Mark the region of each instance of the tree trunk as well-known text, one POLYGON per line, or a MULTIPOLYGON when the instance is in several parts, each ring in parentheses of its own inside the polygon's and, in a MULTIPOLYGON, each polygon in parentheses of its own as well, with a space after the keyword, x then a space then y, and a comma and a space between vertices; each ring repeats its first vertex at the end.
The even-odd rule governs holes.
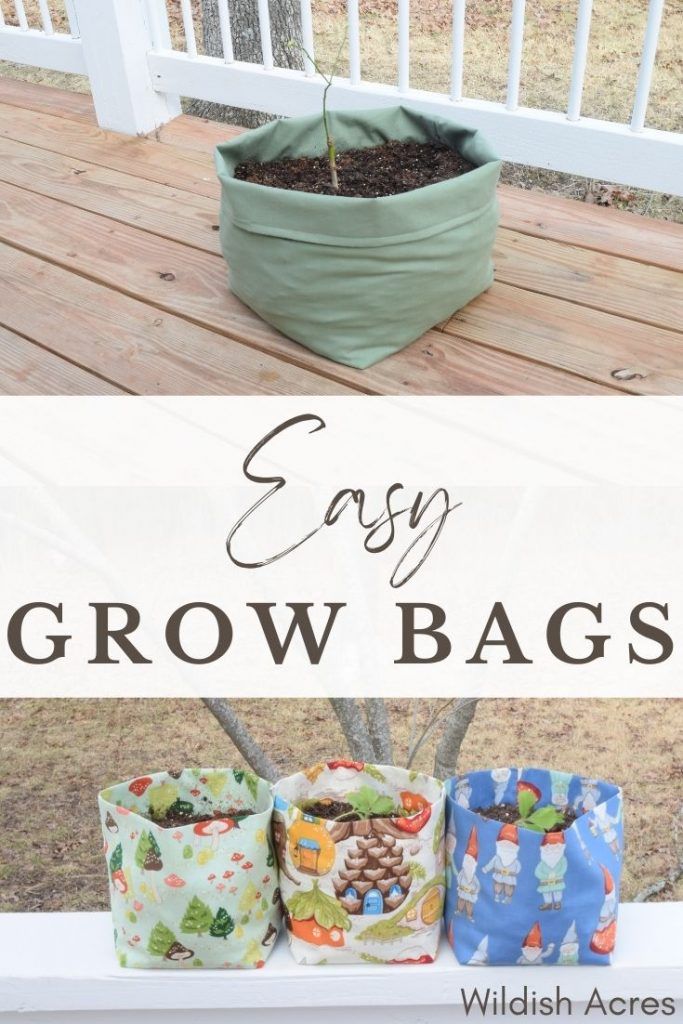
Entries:
POLYGON ((328 698, 339 721, 348 743, 351 756, 354 760, 373 763, 375 757, 374 747, 360 707, 354 698, 328 698))
POLYGON ((393 764, 393 755, 390 720, 385 700, 381 698, 365 698, 365 708, 368 727, 377 762, 388 765, 393 764))
POLYGON ((260 776, 270 782, 274 782, 281 774, 275 765, 243 724, 234 711, 229 701, 215 698, 202 698, 203 702, 215 717, 252 769, 260 776))
MULTIPOLYGON (((274 62, 277 67, 303 69, 301 13, 298 0, 270 0, 271 33, 274 62)), ((257 0, 229 0, 230 19, 235 60, 262 64, 262 53, 257 0)), ((193 115, 240 125, 249 128, 257 127, 273 119, 271 115, 247 109, 222 105, 194 99, 188 106, 188 112, 193 115)), ((202 0, 202 18, 204 51, 207 56, 223 57, 223 51, 217 0, 202 0)))
POLYGON ((455 774, 458 756, 468 729, 475 715, 478 699, 472 698, 465 698, 457 701, 447 720, 435 754, 434 775, 440 779, 445 779, 455 774))

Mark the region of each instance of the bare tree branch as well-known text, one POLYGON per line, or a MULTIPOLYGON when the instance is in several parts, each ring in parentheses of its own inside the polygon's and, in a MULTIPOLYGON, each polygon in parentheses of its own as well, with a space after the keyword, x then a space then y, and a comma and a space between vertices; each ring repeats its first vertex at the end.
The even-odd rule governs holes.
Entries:
POLYGON ((418 700, 414 698, 410 698, 410 724, 406 755, 406 765, 409 762, 416 738, 417 724, 418 700))
POLYGON ((339 721, 348 743, 352 758, 361 761, 372 762, 375 757, 373 744, 361 710, 356 700, 352 698, 328 698, 339 721))
POLYGON ((435 727, 439 719, 455 702, 455 698, 451 698, 435 710, 430 713, 427 723, 418 737, 411 745, 409 749, 406 767, 411 768, 418 753, 435 727))
POLYGON ((252 769, 260 776, 268 781, 273 782, 282 774, 244 725, 227 700, 215 698, 202 698, 203 702, 215 717, 252 769))
POLYGON ((381 698, 365 698, 365 710, 369 732, 374 751, 375 760, 381 764, 393 764, 393 753, 391 733, 391 726, 388 711, 385 700, 381 698))
POLYGON ((438 744, 435 756, 434 774, 437 778, 444 779, 456 773, 456 766, 461 747, 468 729, 475 715, 478 698, 462 698, 457 701, 447 720, 443 734, 438 744))
POLYGON ((677 882, 683 875, 683 863, 677 868, 672 868, 665 877, 653 883, 642 890, 638 894, 633 897, 633 902, 647 902, 651 897, 660 893, 677 882))

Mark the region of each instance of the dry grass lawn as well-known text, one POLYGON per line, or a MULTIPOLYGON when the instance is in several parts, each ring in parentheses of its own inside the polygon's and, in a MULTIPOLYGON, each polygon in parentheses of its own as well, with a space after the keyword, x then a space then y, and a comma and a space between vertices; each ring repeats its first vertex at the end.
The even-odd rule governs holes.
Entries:
MULTIPOLYGON (((595 0, 583 110, 586 115, 621 122, 629 120, 648 10, 644 0, 595 0)), ((566 109, 577 4, 556 0, 529 0, 527 7, 521 100, 524 105, 560 111, 566 109)), ((464 94, 490 100, 505 99, 507 47, 511 8, 510 0, 471 0, 467 5, 464 94)), ((656 217, 683 222, 683 200, 630 188, 606 189, 601 182, 515 165, 507 165, 503 179, 524 188, 535 188, 576 199, 607 204, 656 217)), ((411 79, 413 86, 440 91, 449 90, 450 58, 451 0, 421 0, 412 4, 411 47, 411 79)), ((648 117, 648 127, 683 131, 683 3, 666 4, 648 117)), ((361 0, 363 76, 371 81, 395 82, 397 61, 396 0, 361 0)), ((336 56, 345 34, 345 0, 313 0, 317 57, 322 64, 336 56)), ((87 91, 87 80, 4 64, 0 73, 87 91)), ((168 0, 175 46, 183 47, 183 35, 179 0, 168 0)), ((50 0, 56 26, 64 29, 66 22, 62 0, 50 0)), ((37 0, 24 0, 31 24, 39 25, 37 0)), ((201 42, 200 0, 193 0, 196 13, 196 32, 201 42)), ((10 0, 1 0, 9 23, 12 13, 10 0)), ((347 73, 344 58, 338 72, 347 73)))
MULTIPOLYGON (((189 700, 6 700, 0 703, 0 911, 103 909, 107 904, 107 889, 95 795, 101 787, 143 772, 184 765, 204 766, 236 764, 242 759, 202 703, 189 700)), ((624 786, 628 837, 623 895, 627 900, 683 862, 683 700, 492 700, 481 702, 461 755, 460 770, 506 764, 539 763, 611 779, 624 786)), ((278 700, 236 701, 247 723, 284 773, 324 757, 346 753, 344 742, 326 701, 278 700)), ((397 761, 404 759, 410 719, 410 701, 390 701, 397 761)), ((683 900, 683 879, 657 897, 683 900)), ((420 766, 429 770, 433 757, 433 745, 425 749, 420 766)))

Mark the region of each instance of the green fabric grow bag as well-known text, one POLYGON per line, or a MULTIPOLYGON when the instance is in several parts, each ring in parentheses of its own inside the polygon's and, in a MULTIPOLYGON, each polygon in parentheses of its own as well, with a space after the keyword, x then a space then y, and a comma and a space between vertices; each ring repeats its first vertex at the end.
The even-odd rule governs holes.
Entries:
POLYGON ((369 147, 390 139, 409 141, 439 141, 452 147, 478 166, 466 175, 395 196, 372 199, 347 198, 276 189, 234 179, 234 170, 240 163, 323 153, 325 143, 319 115, 276 121, 216 148, 216 164, 222 185, 221 246, 230 267, 230 285, 235 294, 275 328, 314 351, 335 361, 364 368, 401 349, 487 289, 493 281, 492 250, 498 218, 496 188, 501 164, 479 132, 403 107, 358 111, 332 112, 331 123, 338 150, 369 147))

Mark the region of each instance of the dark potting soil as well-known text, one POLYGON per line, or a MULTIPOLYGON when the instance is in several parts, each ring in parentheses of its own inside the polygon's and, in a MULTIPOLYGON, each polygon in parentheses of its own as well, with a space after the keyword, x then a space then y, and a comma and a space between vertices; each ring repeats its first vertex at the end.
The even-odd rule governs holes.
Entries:
POLYGON ((331 186, 330 169, 326 157, 309 157, 291 158, 262 163, 248 162, 237 165, 234 178, 270 187, 304 192, 362 198, 376 198, 405 193, 434 183, 457 177, 474 169, 473 165, 457 152, 443 144, 393 141, 377 146, 339 152, 336 157, 339 185, 339 190, 335 193, 331 186))
POLYGON ((184 813, 182 809, 176 809, 172 807, 161 817, 148 816, 155 824, 165 829, 175 828, 213 820, 230 818, 238 822, 254 813, 253 811, 241 809, 214 810, 210 813, 192 812, 184 813))
POLYGON ((303 804, 299 807, 305 814, 320 818, 345 822, 387 818, 387 815, 373 814, 361 817, 361 815, 354 811, 351 804, 341 801, 333 801, 325 799, 316 802, 303 804))
MULTIPOLYGON (((477 808, 474 812, 485 818, 511 824, 517 824, 520 819, 519 809, 517 805, 509 804, 498 804, 483 808, 477 808)), ((578 816, 572 808, 566 808, 564 811, 564 821, 556 825, 547 831, 554 832, 560 832, 565 830, 570 827, 575 822, 578 816)))

